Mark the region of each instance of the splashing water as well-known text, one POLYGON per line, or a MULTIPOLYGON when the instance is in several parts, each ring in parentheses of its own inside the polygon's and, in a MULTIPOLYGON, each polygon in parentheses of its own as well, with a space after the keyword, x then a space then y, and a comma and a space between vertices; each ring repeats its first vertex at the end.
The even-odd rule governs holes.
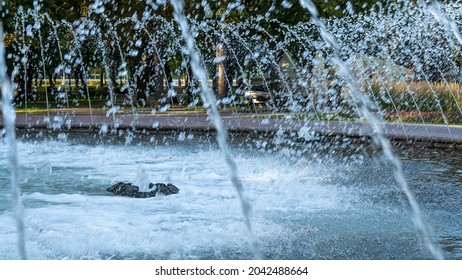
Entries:
POLYGON ((383 130, 380 126, 377 118, 368 109, 371 103, 370 99, 363 92, 361 87, 357 82, 352 72, 339 57, 339 47, 333 34, 330 33, 323 21, 319 18, 319 14, 315 5, 311 0, 300 0, 300 4, 308 10, 312 16, 314 22, 321 31, 321 36, 328 45, 332 47, 334 51, 333 58, 334 63, 339 67, 340 73, 344 76, 349 88, 349 93, 359 108, 358 113, 364 117, 368 121, 369 121, 374 129, 374 140, 382 149, 384 154, 394 167, 395 178, 398 184, 402 189, 406 196, 413 210, 416 227, 421 231, 423 240, 433 258, 438 259, 443 259, 440 248, 433 242, 433 234, 428 224, 424 220, 419 205, 409 187, 405 178, 401 162, 393 152, 389 141, 384 135, 383 130))
POLYGON ((204 106, 210 110, 210 114, 214 122, 218 135, 218 141, 223 152, 226 161, 229 167, 231 180, 239 196, 242 206, 243 212, 245 217, 246 225, 250 235, 256 259, 262 259, 263 257, 259 242, 253 231, 251 220, 251 206, 244 194, 244 189, 241 180, 239 179, 237 166, 227 144, 227 132, 221 120, 216 103, 215 97, 211 89, 209 88, 207 75, 203 68, 199 55, 196 50, 194 40, 190 33, 188 24, 183 14, 184 1, 180 0, 172 0, 171 4, 174 8, 175 13, 174 14, 176 20, 181 27, 182 33, 191 56, 191 65, 194 75, 201 81, 202 97, 204 101, 204 106))
POLYGON ((3 40, 3 26, 0 21, 0 81, 2 97, 2 110, 8 145, 10 150, 8 156, 8 161, 11 171, 12 204, 15 214, 15 218, 17 226, 17 235, 18 239, 17 244, 20 259, 27 259, 25 239, 25 233, 23 217, 23 208, 21 198, 21 191, 19 183, 19 174, 15 126, 15 113, 11 102, 13 97, 11 85, 7 75, 5 57, 5 52, 3 40))
MULTIPOLYGON (((278 127, 274 140, 262 135, 251 134, 244 145, 256 144, 257 149, 249 153, 271 153, 281 150, 292 159, 303 162, 303 151, 331 145, 313 130, 312 124, 329 125, 330 120, 340 120, 339 124, 346 132, 350 123, 367 121, 368 134, 395 171, 386 175, 395 180, 406 196, 413 211, 414 223, 433 258, 442 258, 440 250, 435 244, 431 231, 416 200, 403 173, 403 165, 394 152, 381 124, 382 118, 401 125, 406 137, 406 113, 416 114, 421 128, 431 137, 428 129, 433 121, 425 115, 430 111, 442 118, 444 127, 454 141, 450 127, 453 122, 446 115, 462 116, 458 79, 446 77, 447 69, 458 69, 461 36, 457 26, 462 21, 459 16, 462 4, 433 1, 391 1, 388 12, 378 4, 364 14, 346 10, 341 18, 323 19, 312 1, 299 1, 312 17, 311 21, 287 24, 271 17, 273 11, 237 22, 227 19, 235 10, 240 11, 245 6, 238 1, 229 3, 220 19, 215 20, 211 6, 204 0, 190 16, 183 10, 185 1, 171 1, 174 12, 165 14, 159 9, 169 1, 147 1, 143 11, 132 8, 119 16, 104 7, 117 1, 93 1, 88 12, 74 22, 54 18, 45 13, 40 1, 35 1, 32 10, 20 9, 15 15, 15 38, 7 62, 13 64, 12 82, 2 77, 2 91, 11 92, 12 85, 22 90, 23 101, 19 98, 18 109, 25 104, 27 114, 36 103, 46 105, 48 129, 61 130, 58 139, 64 142, 71 138, 63 124, 71 128, 66 110, 85 95, 90 112, 91 128, 100 133, 95 137, 125 136, 126 147, 133 144, 140 133, 137 120, 146 120, 144 113, 163 116, 175 112, 174 122, 182 130, 173 137, 182 143, 202 137, 187 129, 194 119, 210 118, 218 133, 217 138, 227 165, 222 175, 229 176, 242 206, 255 258, 262 258, 260 223, 252 223, 257 212, 266 207, 263 199, 256 204, 245 196, 243 190, 252 198, 247 172, 237 164, 228 143, 236 140, 225 129, 227 118, 237 116, 252 120, 255 126, 266 126, 273 123, 273 117, 286 119, 278 127), (83 84, 94 83, 97 78, 89 79, 96 62, 108 89, 100 81, 100 87, 108 92, 93 94, 87 86, 76 94, 75 100, 67 99, 69 87, 56 91, 44 86, 41 91, 27 90, 29 82, 46 80, 49 71, 53 77, 63 74, 62 85, 71 81, 72 70, 83 72, 83 84), (243 106, 244 93, 255 84, 269 94, 268 103, 243 106), (100 117, 107 117, 102 124, 93 117, 92 107, 101 109, 100 117), (215 95, 220 81, 226 90, 225 96, 215 95), (306 122, 299 131, 289 131, 289 127, 300 124, 306 122), (443 100, 437 88, 443 88, 448 97, 443 100), (128 111, 133 115, 133 120, 121 116, 128 111), (175 113, 177 101, 183 108, 175 113), (224 107, 223 114, 217 109, 217 104, 224 107), (415 89, 427 85, 423 93, 415 89), (334 78, 330 77, 331 68, 335 68, 334 78), (341 88, 333 95, 335 84, 341 88), (92 58, 86 60, 88 48, 92 58), (204 19, 198 12, 204 9, 204 19), (52 109, 58 116, 50 116, 52 109), (63 95, 66 103, 63 109, 63 95)), ((122 180, 133 179, 142 186, 152 171, 145 163, 151 161, 154 156, 133 163, 139 170, 131 172, 129 178, 116 177, 122 180)), ((165 122, 153 115, 141 133, 151 136, 151 143, 169 143, 157 135, 165 122)), ((264 172, 272 189, 299 187, 297 191, 304 191, 295 178, 286 185, 276 186, 277 179, 264 172)), ((26 130, 26 137, 40 139, 48 132, 39 132, 38 124, 31 123, 26 130)), ((14 111, 4 106, 4 120, 14 127, 14 111)), ((20 254, 26 256, 23 233, 18 232, 20 254)), ((14 203, 22 204, 14 192, 20 192, 16 177, 13 189, 14 203)), ((7 127, 7 143, 13 148, 14 133, 7 127)), ((41 194, 29 194, 30 202, 41 198, 41 194)), ((302 240, 310 239, 310 232, 300 234, 302 240)), ((57 169, 51 167, 40 167, 51 174, 57 169)), ((289 9, 294 5, 284 1, 283 8, 289 9)), ((348 156, 338 162, 354 162, 348 156)), ((21 216, 21 209, 15 207, 16 217, 21 216)), ((150 236, 148 225, 144 225, 145 235, 150 236)), ((275 196, 266 197, 275 203, 279 197, 275 196)), ((337 153, 337 147, 332 145, 329 152, 337 153)), ((35 234, 41 235, 42 228, 37 226, 35 234)), ((17 219, 19 228, 23 227, 21 219, 17 219)), ((212 180, 209 187, 219 184, 212 180)), ((96 246, 103 240, 93 240, 96 246)), ((287 191, 284 195, 298 196, 287 191)), ((86 199, 84 194, 75 200, 86 199)), ((205 199, 215 200, 212 194, 205 199)), ((72 204, 74 198, 65 198, 72 204)), ((167 206, 166 212, 175 211, 167 206)), ((134 248, 140 249, 132 239, 134 248)), ((335 253, 325 255, 335 258, 335 253)), ((302 221, 311 226, 308 219, 302 221)), ((288 238, 287 242, 299 242, 288 238)), ((188 164, 178 161, 179 166, 188 164)))

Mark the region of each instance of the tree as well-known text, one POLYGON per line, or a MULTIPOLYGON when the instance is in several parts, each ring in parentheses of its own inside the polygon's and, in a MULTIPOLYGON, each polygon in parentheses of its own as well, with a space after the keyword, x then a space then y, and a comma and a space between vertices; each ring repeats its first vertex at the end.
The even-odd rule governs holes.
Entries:
MULTIPOLYGON (((84 80, 91 68, 97 67, 105 71, 104 76, 114 84, 113 96, 121 79, 128 81, 129 87, 122 87, 129 99, 146 99, 146 95, 154 96, 158 101, 166 96, 163 81, 172 81, 173 71, 178 75, 189 72, 187 67, 188 55, 182 48, 181 36, 173 17, 172 8, 168 1, 153 1, 123 0, 119 1, 57 0, 28 1, 23 0, 5 0, 5 6, 9 12, 3 18, 8 39, 7 43, 8 51, 15 58, 9 60, 9 69, 16 69, 18 83, 25 93, 31 90, 32 75, 49 80, 52 86, 58 74, 74 75, 77 81, 84 80)), ((264 82, 271 90, 282 87, 288 89, 286 74, 279 68, 282 58, 290 56, 292 64, 309 65, 316 49, 312 43, 320 37, 317 28, 301 28, 302 24, 310 21, 310 15, 297 0, 224 0, 210 1, 194 0, 186 1, 185 12, 189 19, 210 77, 214 77, 217 71, 221 73, 215 87, 223 96, 234 91, 232 81, 248 78, 250 73, 271 77, 264 82), (309 38, 309 42, 301 42, 297 37, 309 38)), ((377 1, 367 0, 356 1, 324 0, 314 0, 324 19, 341 18, 349 14, 365 12, 377 1)), ((168 91, 173 86, 168 82, 168 91)))

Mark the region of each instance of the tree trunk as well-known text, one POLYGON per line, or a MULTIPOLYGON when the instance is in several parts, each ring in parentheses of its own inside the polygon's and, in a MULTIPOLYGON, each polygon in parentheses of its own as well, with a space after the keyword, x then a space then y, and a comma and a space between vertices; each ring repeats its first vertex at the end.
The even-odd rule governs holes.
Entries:
POLYGON ((153 55, 153 64, 151 68, 153 71, 153 78, 155 87, 154 92, 157 100, 161 99, 164 92, 164 73, 162 67, 163 67, 160 62, 160 59, 156 52, 153 55))
POLYGON ((75 70, 74 72, 75 82, 75 86, 78 90, 79 86, 79 76, 80 72, 79 70, 75 70))
POLYGON ((275 61, 272 63, 274 64, 269 67, 269 76, 267 81, 268 83, 269 90, 271 94, 271 95, 274 99, 274 95, 279 89, 280 91, 281 83, 281 79, 285 78, 279 73, 280 67, 280 63, 283 57, 283 52, 280 50, 278 50, 275 42, 271 41, 269 44, 271 49, 273 52, 275 57, 275 61))
POLYGON ((103 88, 104 86, 104 68, 102 65, 100 72, 100 87, 103 88))
POLYGON ((225 73, 225 69, 224 65, 225 61, 224 59, 225 53, 224 45, 220 43, 217 45, 216 54, 217 63, 216 70, 217 74, 216 75, 216 79, 217 79, 216 83, 217 99, 222 99, 226 96, 227 90, 226 86, 225 73))

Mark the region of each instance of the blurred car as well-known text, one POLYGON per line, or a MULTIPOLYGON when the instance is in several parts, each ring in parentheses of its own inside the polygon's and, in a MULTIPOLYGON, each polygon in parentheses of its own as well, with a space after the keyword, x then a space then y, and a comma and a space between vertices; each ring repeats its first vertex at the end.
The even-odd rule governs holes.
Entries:
POLYGON ((258 104, 265 104, 271 101, 271 97, 270 93, 266 87, 262 85, 253 85, 246 91, 244 93, 245 104, 247 105, 258 104))

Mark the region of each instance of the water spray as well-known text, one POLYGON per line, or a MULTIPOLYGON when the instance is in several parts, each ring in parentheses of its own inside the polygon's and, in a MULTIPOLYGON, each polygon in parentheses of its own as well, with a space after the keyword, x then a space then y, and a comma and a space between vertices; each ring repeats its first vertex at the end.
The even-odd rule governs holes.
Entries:
POLYGON ((319 15, 319 13, 314 3, 310 0, 299 0, 300 4, 311 13, 314 24, 319 28, 321 36, 327 45, 333 49, 332 59, 334 63, 338 68, 339 72, 343 77, 347 84, 349 89, 349 93, 358 110, 358 114, 364 119, 368 121, 374 130, 373 139, 383 150, 384 154, 394 167, 394 174, 396 182, 402 189, 406 196, 414 214, 414 222, 416 226, 420 231, 425 245, 428 249, 434 259, 443 259, 442 253, 439 247, 435 243, 432 238, 433 234, 428 224, 424 221, 421 210, 405 178, 401 162, 398 157, 394 154, 389 141, 384 135, 383 129, 379 124, 378 119, 372 114, 368 108, 372 103, 369 98, 363 91, 360 85, 355 78, 353 72, 349 69, 344 61, 339 58, 340 49, 335 36, 329 31, 319 15))
POLYGON ((228 134, 222 122, 221 117, 218 111, 216 98, 208 84, 208 80, 207 73, 202 66, 201 59, 196 49, 194 38, 192 37, 187 20, 183 13, 184 4, 183 0, 172 0, 171 3, 174 9, 174 16, 181 29, 186 45, 191 57, 191 67, 194 75, 201 83, 201 96, 204 102, 204 106, 208 108, 208 113, 212 118, 218 134, 217 139, 222 150, 227 164, 230 170, 230 174, 231 180, 239 196, 244 214, 246 226, 249 232, 254 252, 254 257, 257 259, 262 259, 263 255, 259 241, 254 233, 251 218, 251 206, 247 198, 245 197, 243 185, 239 177, 236 163, 229 149, 227 142, 228 134))
POLYGON ((2 106, 3 120, 6 132, 6 138, 10 151, 8 154, 8 161, 10 166, 11 172, 12 202, 18 234, 17 235, 18 240, 17 245, 20 259, 27 259, 25 240, 25 233, 23 217, 23 207, 21 199, 21 192, 19 182, 19 175, 18 160, 15 127, 15 114, 12 103, 12 99, 13 97, 11 83, 7 74, 5 56, 5 50, 3 40, 3 25, 0 21, 0 79, 2 98, 2 106))

